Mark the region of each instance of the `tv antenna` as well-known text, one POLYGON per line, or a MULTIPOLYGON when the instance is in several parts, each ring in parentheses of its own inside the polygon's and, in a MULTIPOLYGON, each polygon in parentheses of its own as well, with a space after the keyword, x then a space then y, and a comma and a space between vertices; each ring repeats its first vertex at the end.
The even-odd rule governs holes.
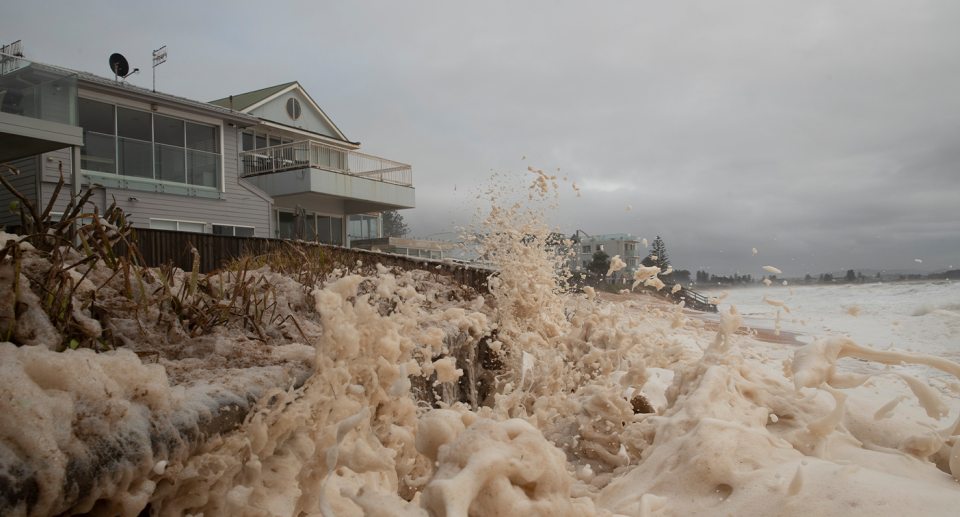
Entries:
POLYGON ((167 57, 167 53, 166 46, 164 46, 159 49, 153 51, 153 91, 156 92, 155 82, 156 74, 156 67, 166 62, 167 57))
POLYGON ((110 56, 109 61, 110 66, 115 74, 115 82, 120 78, 124 80, 131 75, 138 74, 140 69, 135 69, 131 72, 127 61, 120 53, 115 53, 110 56))

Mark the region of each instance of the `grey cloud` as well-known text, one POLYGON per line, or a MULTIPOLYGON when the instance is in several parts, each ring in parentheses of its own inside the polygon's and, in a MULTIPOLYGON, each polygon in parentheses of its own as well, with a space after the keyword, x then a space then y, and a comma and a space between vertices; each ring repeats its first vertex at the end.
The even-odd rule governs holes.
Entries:
POLYGON ((676 266, 762 275, 761 262, 791 265, 814 274, 846 267, 883 268, 915 267, 914 257, 931 269, 960 262, 960 145, 960 3, 947 1, 881 2, 543 2, 460 4, 441 2, 296 3, 264 9, 262 2, 220 4, 167 2, 161 7, 107 2, 24 4, 0 22, 1 33, 25 40, 29 57, 103 74, 108 54, 119 50, 145 71, 133 81, 149 85, 149 51, 167 43, 171 60, 158 71, 158 89, 203 100, 298 79, 349 137, 363 142, 363 151, 413 164, 419 208, 404 215, 418 235, 448 230, 451 220, 466 223, 478 201, 461 195, 467 185, 481 183, 493 170, 520 172, 530 165, 559 172, 584 187, 622 187, 615 191, 584 188, 580 199, 567 190, 554 222, 566 230, 663 236, 676 266))

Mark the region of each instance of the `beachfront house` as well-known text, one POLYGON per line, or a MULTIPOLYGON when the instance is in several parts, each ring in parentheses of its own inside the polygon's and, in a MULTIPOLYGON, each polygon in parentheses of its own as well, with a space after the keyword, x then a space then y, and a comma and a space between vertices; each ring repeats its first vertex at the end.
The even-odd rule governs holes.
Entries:
POLYGON ((327 243, 351 245, 352 241, 375 239, 382 237, 380 212, 415 207, 415 193, 410 165, 360 153, 360 143, 350 141, 317 104, 297 81, 211 101, 213 105, 257 118, 257 123, 239 132, 240 178, 247 183, 271 196, 273 203, 270 216, 270 236, 284 238, 294 237, 297 206, 306 213, 305 238, 327 243))
MULTIPOLYGON (((350 142, 296 82, 205 103, 141 88, 120 80, 33 62, 17 56, 3 55, 0 73, 0 161, 20 169, 19 176, 4 173, 18 191, 43 208, 49 203, 62 169, 67 185, 51 211, 58 216, 78 187, 95 186, 92 200, 102 211, 115 201, 135 227, 225 235, 293 238, 295 214, 298 204, 305 219, 303 238, 348 246, 351 240, 381 237, 380 211, 415 207, 411 166, 359 153, 359 142, 350 142)), ((0 212, 0 225, 11 231, 20 226, 20 217, 5 209, 0 212)), ((16 198, 0 187, 0 202, 5 208, 16 198)))
POLYGON ((572 271, 586 271, 593 258, 593 254, 598 251, 603 251, 611 257, 618 256, 626 263, 626 267, 618 272, 617 277, 632 277, 639 266, 639 253, 640 241, 637 237, 627 233, 610 234, 589 236, 580 236, 575 245, 578 251, 568 264, 572 271))
MULTIPOLYGON (((91 201, 102 211, 114 202, 126 213, 135 227, 248 236, 269 236, 272 197, 240 179, 237 144, 241 129, 258 124, 258 118, 217 106, 137 87, 119 80, 43 64, 5 54, 0 77, 0 87, 3 152, 0 160, 20 169, 20 176, 5 175, 25 197, 45 208, 53 194, 62 168, 66 185, 51 211, 56 216, 66 208, 71 192, 96 184, 91 201)), ((0 215, 0 224, 14 230, 20 223, 20 217, 5 210, 0 215)), ((5 206, 15 198, 5 189, 0 189, 0 201, 5 206)))

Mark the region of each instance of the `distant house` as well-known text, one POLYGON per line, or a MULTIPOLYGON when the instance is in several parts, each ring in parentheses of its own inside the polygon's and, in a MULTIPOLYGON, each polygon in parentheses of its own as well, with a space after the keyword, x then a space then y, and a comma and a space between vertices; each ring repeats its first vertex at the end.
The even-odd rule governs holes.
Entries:
POLYGON ((618 255, 627 265, 620 273, 632 275, 639 267, 639 253, 640 239, 630 234, 618 233, 620 234, 611 234, 580 237, 574 246, 578 248, 575 257, 571 259, 569 266, 572 271, 586 271, 588 266, 593 259, 593 254, 598 251, 603 251, 612 258, 618 255))
POLYGON ((211 104, 255 117, 258 123, 240 132, 241 178, 274 198, 270 222, 271 236, 285 238, 293 237, 296 206, 301 206, 306 212, 306 238, 317 237, 321 242, 340 243, 379 238, 382 234, 379 212, 416 207, 411 166, 397 162, 359 153, 360 144, 349 140, 302 87, 295 81, 212 101, 211 104))
MULTIPOLYGON (((415 207, 411 166, 355 152, 360 143, 350 142, 296 82, 232 97, 208 103, 156 92, 109 78, 29 61, 16 56, 0 55, 0 161, 19 168, 20 176, 5 175, 21 193, 41 206, 46 206, 59 179, 58 167, 62 164, 67 187, 56 202, 53 213, 64 210, 71 192, 82 186, 100 185, 90 200, 103 210, 113 203, 126 212, 135 227, 240 236, 293 237, 294 211, 299 205, 306 213, 304 238, 349 245, 351 239, 377 238, 381 236, 379 211, 415 207)), ((20 224, 19 216, 0 209, 0 226, 15 227, 20 224)), ((0 202, 5 208, 15 197, 0 187, 0 202)))

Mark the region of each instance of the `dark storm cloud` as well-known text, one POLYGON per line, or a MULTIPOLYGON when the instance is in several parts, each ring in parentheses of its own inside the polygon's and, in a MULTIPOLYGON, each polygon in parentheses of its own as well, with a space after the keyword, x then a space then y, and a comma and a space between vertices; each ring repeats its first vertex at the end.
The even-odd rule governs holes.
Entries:
POLYGON ((171 59, 158 70, 158 90, 206 100, 298 79, 349 137, 362 141, 365 152, 413 164, 419 207, 404 216, 420 236, 447 230, 451 221, 468 222, 472 207, 463 190, 495 171, 559 168, 582 188, 582 198, 565 189, 563 209, 553 218, 565 231, 630 232, 649 239, 663 235, 676 266, 763 275, 760 266, 772 264, 793 275, 854 267, 889 268, 941 267, 960 263, 960 42, 960 4, 953 2, 556 2, 468 5, 439 2, 296 3, 265 8, 263 3, 165 3, 161 5, 98 2, 20 5, 16 14, 0 21, 6 39, 24 38, 29 58, 106 74, 106 55, 119 50, 144 71, 133 82, 149 85, 149 51, 167 43, 171 59))

